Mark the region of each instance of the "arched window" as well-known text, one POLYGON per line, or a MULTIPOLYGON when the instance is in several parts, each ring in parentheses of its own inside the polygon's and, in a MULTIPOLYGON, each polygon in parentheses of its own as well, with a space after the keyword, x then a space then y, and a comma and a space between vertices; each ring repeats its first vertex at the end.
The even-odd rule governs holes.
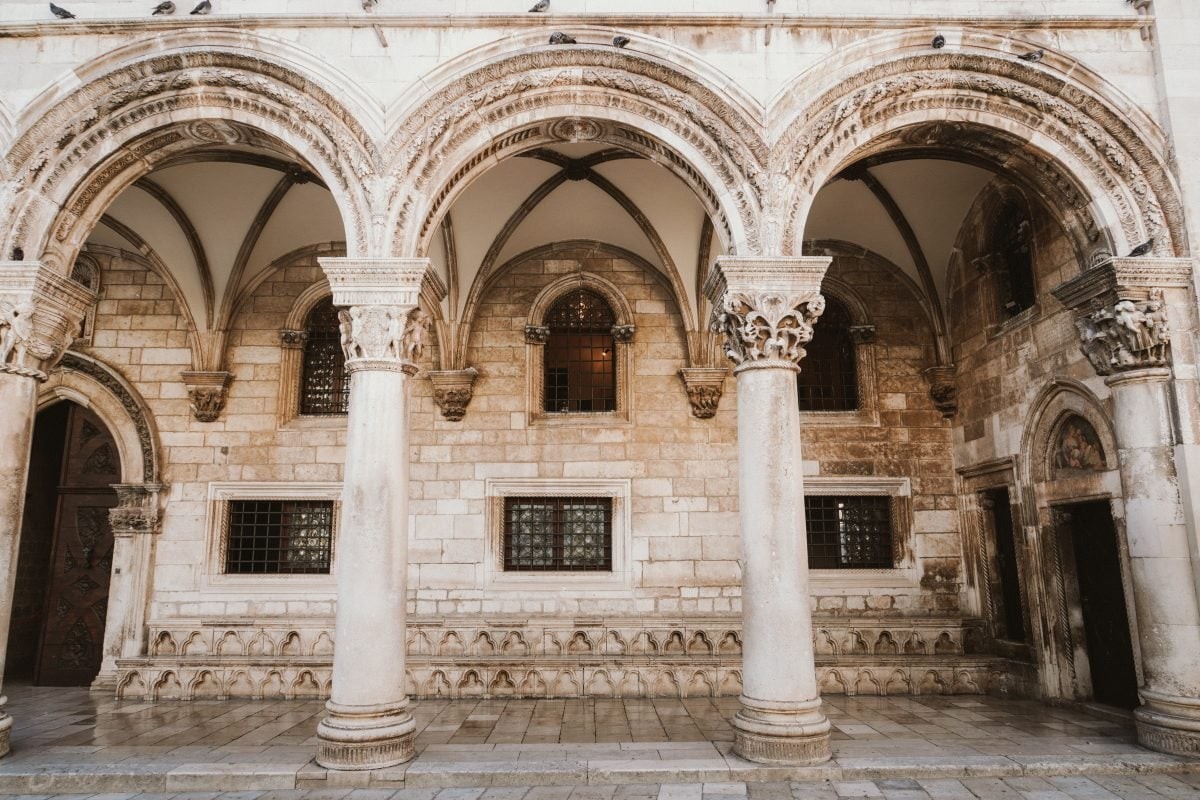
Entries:
POLYGON ((616 317, 605 299, 590 290, 578 289, 562 296, 551 307, 543 322, 549 333, 544 348, 544 370, 543 411, 550 413, 608 412, 616 411, 616 383, 614 326, 616 317))
POLYGON ((851 332, 851 317, 845 305, 834 298, 826 296, 826 309, 814 327, 814 337, 806 347, 807 356, 800 362, 800 374, 796 377, 800 411, 845 411, 859 409, 857 358, 851 332))
POLYGON ((997 290, 1000 308, 1004 316, 1011 317, 1035 305, 1036 291, 1033 273, 1033 226, 1027 209, 1017 199, 1005 198, 993 217, 989 246, 997 269, 997 290))
POLYGON ((299 413, 303 415, 341 415, 347 413, 349 397, 349 379, 345 370, 345 360, 340 339, 340 328, 337 310, 332 303, 332 298, 327 297, 315 305, 309 312, 305 320, 305 338, 301 374, 299 413))

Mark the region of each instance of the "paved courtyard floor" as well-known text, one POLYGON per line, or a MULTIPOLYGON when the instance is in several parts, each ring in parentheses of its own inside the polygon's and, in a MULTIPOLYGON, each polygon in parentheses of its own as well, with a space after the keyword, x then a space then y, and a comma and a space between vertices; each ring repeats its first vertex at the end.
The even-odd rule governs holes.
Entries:
POLYGON ((1160 755, 1137 746, 1129 719, 1029 701, 980 696, 825 697, 825 708, 834 726, 834 761, 811 769, 755 765, 731 754, 731 719, 738 706, 736 698, 643 699, 425 700, 415 704, 418 758, 406 765, 367 772, 330 772, 313 764, 315 729, 324 709, 321 701, 206 701, 153 703, 112 700, 80 689, 5 686, 14 720, 13 755, 0 761, 0 795, 121 793, 122 798, 141 792, 198 799, 232 791, 249 800, 403 799, 554 798, 801 798, 878 797, 911 800, 1097 800, 1114 798, 1200 798, 1200 761, 1160 755))

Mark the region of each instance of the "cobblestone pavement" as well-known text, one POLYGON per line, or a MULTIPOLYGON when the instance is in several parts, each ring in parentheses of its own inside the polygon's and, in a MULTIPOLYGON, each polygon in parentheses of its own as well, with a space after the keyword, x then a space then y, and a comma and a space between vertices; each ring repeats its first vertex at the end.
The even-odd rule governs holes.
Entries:
POLYGON ((338 789, 224 792, 39 795, 0 795, 0 800, 199 800, 849 800, 853 798, 878 798, 882 800, 1118 800, 1175 800, 1200 798, 1200 774, 1178 775, 1083 775, 1037 778, 910 779, 806 783, 788 782, 749 783, 737 782, 471 788, 367 789, 338 789))

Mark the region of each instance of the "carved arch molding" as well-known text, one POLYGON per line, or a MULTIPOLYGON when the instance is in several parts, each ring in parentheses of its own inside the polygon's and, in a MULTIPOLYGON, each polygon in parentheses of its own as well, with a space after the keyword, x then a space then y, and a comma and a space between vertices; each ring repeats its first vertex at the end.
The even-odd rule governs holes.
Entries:
POLYGON ((663 163, 696 191, 732 252, 786 254, 797 248, 805 211, 819 187, 874 137, 904 124, 972 117, 994 127, 1051 141, 1066 155, 1062 164, 1027 146, 1047 185, 1066 195, 1071 188, 1101 202, 1125 243, 1154 238, 1156 254, 1173 255, 1183 244, 1182 209, 1172 180, 1159 155, 1123 113, 1092 89, 1045 69, 974 53, 941 53, 896 59, 858 72, 799 110, 774 144, 768 143, 760 110, 737 104, 719 87, 658 59, 587 45, 522 51, 459 74, 415 105, 381 147, 337 100, 338 91, 257 54, 213 50, 164 53, 117 68, 68 95, 19 136, 2 165, 13 181, 0 220, 7 219, 4 249, 49 254, 61 272, 71 263, 71 246, 106 188, 157 151, 254 136, 305 158, 331 188, 346 220, 349 253, 417 253, 456 192, 496 159, 554 141, 602 140, 663 163), (589 116, 564 116, 567 107, 589 116), (780 209, 767 219, 762 208, 780 209), (541 114, 546 122, 524 122, 541 114))

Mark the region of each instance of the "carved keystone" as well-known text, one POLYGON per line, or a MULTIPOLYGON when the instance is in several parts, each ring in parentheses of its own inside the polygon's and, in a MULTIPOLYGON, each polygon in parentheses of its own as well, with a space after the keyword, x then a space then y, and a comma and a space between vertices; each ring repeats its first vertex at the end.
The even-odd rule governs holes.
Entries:
POLYGON ((0 372, 44 380, 77 335, 86 312, 95 301, 96 295, 85 287, 37 262, 0 262, 0 372))
POLYGON ((212 422, 217 420, 224 407, 227 398, 228 388, 233 379, 233 374, 227 371, 190 371, 181 373, 190 401, 190 407, 194 417, 200 422, 212 422))
POLYGON ((723 383, 729 369, 722 367, 720 368, 681 368, 678 373, 685 387, 693 415, 700 419, 709 419, 715 415, 723 392, 723 383))
POLYGON ((434 399, 446 420, 453 421, 461 421, 473 395, 473 385, 479 372, 471 366, 461 370, 429 371, 428 375, 434 387, 434 399))

